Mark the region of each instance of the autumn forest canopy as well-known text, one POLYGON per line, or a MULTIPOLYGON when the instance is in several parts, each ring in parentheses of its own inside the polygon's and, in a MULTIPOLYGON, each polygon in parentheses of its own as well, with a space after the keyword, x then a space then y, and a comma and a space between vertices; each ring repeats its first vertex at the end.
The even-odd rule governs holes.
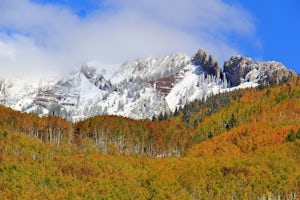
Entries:
POLYGON ((294 76, 290 81, 270 87, 261 85, 255 88, 241 89, 215 95, 189 103, 171 114, 162 113, 151 120, 137 120, 116 116, 96 116, 76 123, 72 123, 55 116, 43 117, 22 113, 0 106, 0 189, 1 199, 261 199, 265 198, 276 199, 298 199, 300 195, 300 76, 294 76))

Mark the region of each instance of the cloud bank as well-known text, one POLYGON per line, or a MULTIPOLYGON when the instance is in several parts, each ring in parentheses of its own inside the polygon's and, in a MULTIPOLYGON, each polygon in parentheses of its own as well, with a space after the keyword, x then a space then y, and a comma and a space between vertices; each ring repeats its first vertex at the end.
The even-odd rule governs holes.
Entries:
POLYGON ((235 53, 240 53, 239 48, 231 43, 232 37, 252 37, 255 33, 255 27, 251 15, 239 6, 228 4, 220 0, 175 0, 171 1, 167 0, 124 0, 96 1, 95 7, 86 11, 84 16, 79 15, 70 7, 56 3, 38 3, 27 0, 1 0, 0 9, 0 70, 2 76, 11 75, 40 75, 66 73, 78 67, 84 62, 93 61, 109 64, 120 64, 127 60, 131 60, 139 57, 154 56, 160 56, 171 53, 184 52, 191 56, 200 48, 205 49, 219 60, 223 60, 235 53))

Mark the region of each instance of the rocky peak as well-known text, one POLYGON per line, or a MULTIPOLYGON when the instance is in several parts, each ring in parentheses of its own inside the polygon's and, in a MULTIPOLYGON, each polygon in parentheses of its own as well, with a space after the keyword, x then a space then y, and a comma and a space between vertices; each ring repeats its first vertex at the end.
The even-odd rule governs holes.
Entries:
POLYGON ((80 70, 80 72, 86 76, 86 77, 90 79, 91 78, 93 77, 96 72, 96 69, 93 67, 86 65, 88 64, 83 64, 80 70))
POLYGON ((208 55, 204 50, 201 49, 193 56, 192 61, 192 62, 194 65, 201 66, 208 74, 216 76, 220 76, 221 74, 221 70, 220 65, 219 67, 217 60, 216 62, 212 55, 208 55))
POLYGON ((232 86, 236 86, 244 82, 251 81, 255 81, 259 83, 269 83, 271 82, 278 83, 284 79, 291 77, 294 73, 286 68, 282 63, 271 61, 273 62, 253 62, 251 58, 243 57, 244 56, 234 55, 229 60, 224 62, 224 72, 226 75, 232 86))
POLYGON ((229 80, 232 86, 236 86, 242 83, 246 75, 251 71, 253 67, 252 64, 253 62, 251 58, 248 58, 237 55, 233 56, 229 59, 230 60, 224 62, 224 66, 223 68, 226 75, 227 80, 229 80))

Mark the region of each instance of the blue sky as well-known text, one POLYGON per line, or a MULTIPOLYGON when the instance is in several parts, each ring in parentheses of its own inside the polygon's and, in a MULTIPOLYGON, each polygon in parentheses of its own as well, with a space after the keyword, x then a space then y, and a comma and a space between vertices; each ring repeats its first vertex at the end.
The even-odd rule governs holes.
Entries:
POLYGON ((269 0, 255 1, 241 0, 239 1, 231 1, 240 3, 243 7, 249 11, 255 19, 256 33, 261 43, 262 50, 260 50, 249 48, 247 44, 243 44, 246 54, 250 56, 255 56, 255 53, 265 60, 278 60, 294 70, 298 73, 300 73, 300 5, 300 1, 296 0, 279 0, 273 1, 269 0))
POLYGON ((41 75, 67 73, 86 62, 99 63, 105 67, 112 68, 128 60, 150 56, 160 56, 180 52, 184 52, 191 57, 200 47, 213 55, 221 64, 233 54, 240 54, 258 61, 267 60, 277 60, 300 74, 300 55, 299 51, 300 39, 300 3, 296 0, 260 0, 209 0, 172 0, 76 0, 0 0, 0 68, 2 76, 21 74, 29 75, 36 74, 41 75))

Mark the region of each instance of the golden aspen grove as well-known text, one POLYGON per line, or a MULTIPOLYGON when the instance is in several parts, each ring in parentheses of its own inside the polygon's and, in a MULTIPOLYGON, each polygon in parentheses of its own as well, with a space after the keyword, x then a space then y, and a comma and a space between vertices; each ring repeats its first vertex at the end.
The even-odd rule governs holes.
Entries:
POLYGON ((162 116, 152 120, 137 120, 116 116, 97 116, 75 123, 69 122, 62 118, 50 116, 41 118, 36 115, 22 113, 0 106, 0 199, 300 199, 300 76, 295 76, 288 82, 273 86, 259 86, 255 88, 237 90, 212 96, 205 100, 197 100, 176 111, 172 116, 162 116))

